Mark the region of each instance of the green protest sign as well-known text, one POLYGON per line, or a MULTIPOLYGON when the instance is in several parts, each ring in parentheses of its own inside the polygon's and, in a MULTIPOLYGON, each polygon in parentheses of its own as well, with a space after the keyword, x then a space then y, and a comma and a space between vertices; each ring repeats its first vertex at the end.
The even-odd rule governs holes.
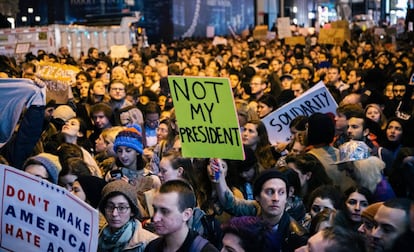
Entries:
POLYGON ((182 153, 184 157, 208 158, 221 158, 241 160, 244 159, 238 120, 235 108, 232 92, 228 78, 195 77, 175 76, 169 76, 168 79, 177 119, 182 148, 182 153))

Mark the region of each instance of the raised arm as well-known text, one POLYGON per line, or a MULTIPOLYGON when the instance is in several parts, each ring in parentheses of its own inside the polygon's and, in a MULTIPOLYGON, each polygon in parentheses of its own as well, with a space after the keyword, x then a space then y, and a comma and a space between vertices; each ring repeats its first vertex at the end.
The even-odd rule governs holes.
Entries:
POLYGON ((240 199, 235 198, 233 193, 228 186, 226 182, 225 178, 227 174, 227 163, 220 159, 211 159, 210 163, 207 167, 211 182, 212 182, 215 189, 221 205, 222 205, 225 211, 232 215, 237 216, 256 216, 258 212, 259 206, 257 202, 252 200, 248 200, 240 199))

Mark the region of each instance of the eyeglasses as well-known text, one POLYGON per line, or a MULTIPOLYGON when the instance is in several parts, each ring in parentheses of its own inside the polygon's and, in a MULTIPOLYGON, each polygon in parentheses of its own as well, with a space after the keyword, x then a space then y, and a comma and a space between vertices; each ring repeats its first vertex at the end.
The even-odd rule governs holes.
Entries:
POLYGON ((123 214, 127 213, 128 209, 130 209, 130 207, 128 206, 124 206, 120 205, 122 206, 107 205, 106 207, 105 205, 105 211, 108 213, 114 213, 112 212, 116 209, 119 214, 123 214))

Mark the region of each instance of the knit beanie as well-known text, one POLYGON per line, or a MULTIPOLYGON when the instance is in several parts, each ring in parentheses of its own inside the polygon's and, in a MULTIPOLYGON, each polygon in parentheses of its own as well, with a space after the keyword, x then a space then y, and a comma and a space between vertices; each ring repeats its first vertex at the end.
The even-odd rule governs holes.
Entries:
POLYGON ((36 161, 42 164, 45 168, 46 169, 49 176, 51 182, 55 184, 57 184, 58 180, 58 175, 59 173, 62 169, 58 156, 48 153, 41 153, 37 155, 29 158, 28 158, 23 167, 29 166, 31 161, 36 161))
POLYGON ((104 179, 94 176, 81 176, 76 179, 76 181, 78 181, 82 188, 86 196, 86 199, 93 208, 98 208, 99 203, 102 197, 102 193, 101 195, 102 190, 107 183, 104 179))
POLYGON ((133 124, 124 130, 120 131, 116 137, 116 138, 114 142, 114 148, 113 146, 115 153, 119 146, 125 146, 131 148, 135 150, 139 153, 141 154, 143 153, 143 149, 142 138, 141 129, 139 125, 133 124))
POLYGON ((64 121, 65 122, 72 118, 76 117, 76 113, 74 111, 70 106, 66 105, 61 105, 57 107, 53 113, 53 118, 56 119, 60 119, 64 121))
POLYGON ((374 218, 374 217, 378 210, 383 204, 383 202, 379 202, 371 204, 369 206, 362 211, 361 216, 366 218, 373 222, 374 218))
POLYGON ((105 207, 108 200, 108 199, 117 195, 123 195, 128 201, 131 208, 131 212, 135 215, 133 216, 138 216, 139 214, 138 197, 135 187, 134 187, 127 182, 123 180, 119 179, 121 180, 115 180, 106 184, 102 190, 102 198, 99 204, 99 209, 103 215, 104 213, 105 215, 105 207))
POLYGON ((308 122, 308 144, 311 145, 325 144, 327 145, 333 141, 335 130, 335 126, 334 121, 328 114, 318 113, 314 113, 309 117, 308 122))
POLYGON ((280 179, 284 181, 286 185, 286 190, 288 186, 288 181, 286 176, 282 173, 274 168, 270 168, 272 169, 268 169, 260 173, 256 179, 253 185, 253 194, 254 196, 258 196, 260 193, 262 189, 264 183, 269 180, 272 179, 276 178, 280 179))

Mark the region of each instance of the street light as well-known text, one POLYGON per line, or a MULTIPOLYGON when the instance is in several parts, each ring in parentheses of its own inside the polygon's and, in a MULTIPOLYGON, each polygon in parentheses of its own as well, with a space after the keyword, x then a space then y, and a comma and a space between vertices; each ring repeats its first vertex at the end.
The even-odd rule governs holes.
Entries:
POLYGON ((34 12, 34 9, 32 8, 28 8, 28 13, 30 13, 30 14, 34 12))

